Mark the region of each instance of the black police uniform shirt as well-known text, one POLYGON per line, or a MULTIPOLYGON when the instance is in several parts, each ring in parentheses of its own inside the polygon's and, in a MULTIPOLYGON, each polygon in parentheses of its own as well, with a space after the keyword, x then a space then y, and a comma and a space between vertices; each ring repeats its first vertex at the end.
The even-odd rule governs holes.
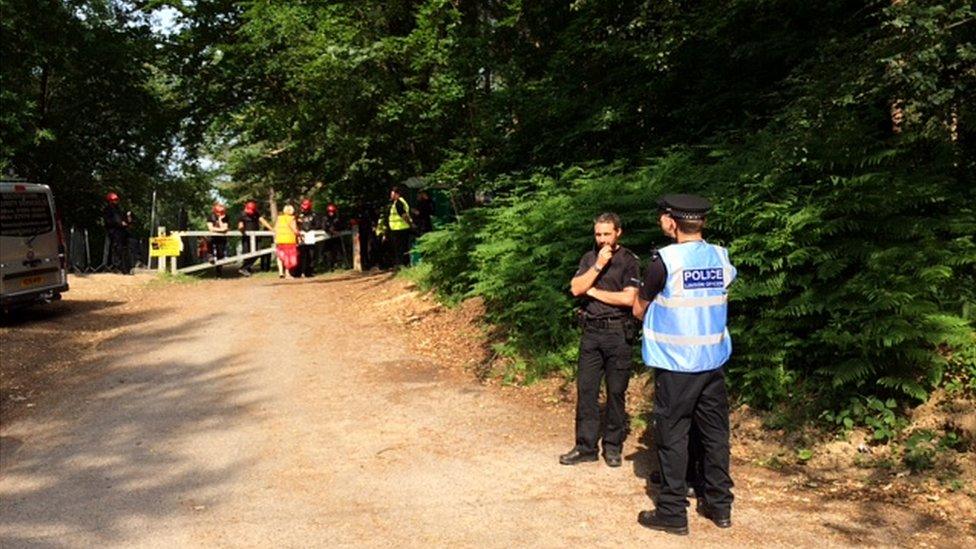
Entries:
POLYGON ((107 229, 122 229, 124 218, 122 213, 117 206, 111 204, 105 207, 103 215, 104 224, 107 229))
MULTIPOLYGON (((222 257, 227 243, 227 236, 212 236, 210 239, 215 249, 219 249, 221 251, 217 251, 218 257, 222 257)), ((216 228, 221 223, 226 224, 229 228, 229 220, 226 214, 218 217, 216 214, 211 213, 206 220, 216 228)))
POLYGON ((338 215, 330 215, 327 213, 323 219, 323 223, 324 229, 330 233, 334 233, 343 230, 343 225, 338 215))
POLYGON ((639 298, 644 301, 649 302, 654 300, 658 293, 663 292, 667 277, 667 270, 665 264, 656 250, 652 253, 640 287, 639 294, 639 298))
MULTIPOLYGON (((604 266, 593 285, 595 289, 617 292, 629 287, 638 288, 640 284, 639 261, 636 255, 620 245, 614 253, 610 262, 604 266)), ((589 296, 582 296, 584 303, 581 309, 588 318, 616 318, 630 316, 630 307, 621 307, 607 304, 589 296)), ((596 251, 591 250, 582 256, 576 276, 582 275, 596 263, 597 255, 596 251)))
MULTIPOLYGON (((229 218, 225 215, 219 217, 215 214, 210 214, 207 219, 208 223, 212 224, 215 228, 222 223, 229 228, 229 218)), ((219 237, 216 236, 211 238, 222 240, 226 240, 226 237, 221 236, 219 237)))
POLYGON ((298 223, 300 230, 304 231, 321 230, 325 227, 322 221, 322 216, 316 212, 311 211, 309 212, 302 212, 298 218, 298 223))
POLYGON ((239 223, 243 223, 244 229, 246 231, 257 231, 261 229, 260 220, 260 214, 257 213, 253 214, 248 214, 246 213, 241 215, 239 219, 239 223))
POLYGON ((209 223, 210 223, 216 227, 218 224, 223 223, 229 227, 229 221, 226 215, 221 216, 219 217, 215 214, 210 214, 207 219, 209 223))

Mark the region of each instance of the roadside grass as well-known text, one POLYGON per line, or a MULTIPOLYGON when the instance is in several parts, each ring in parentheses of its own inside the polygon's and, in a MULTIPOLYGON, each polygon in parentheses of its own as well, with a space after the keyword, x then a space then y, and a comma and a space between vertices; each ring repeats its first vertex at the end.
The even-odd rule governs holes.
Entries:
POLYGON ((164 286, 178 284, 194 284, 203 280, 199 277, 181 273, 176 273, 164 272, 159 274, 147 282, 147 286, 151 287, 158 286, 164 286))
POLYGON ((396 278, 406 280, 412 283, 422 290, 427 292, 430 288, 430 284, 427 281, 432 270, 433 266, 429 263, 419 263, 419 264, 400 269, 396 274, 396 278))

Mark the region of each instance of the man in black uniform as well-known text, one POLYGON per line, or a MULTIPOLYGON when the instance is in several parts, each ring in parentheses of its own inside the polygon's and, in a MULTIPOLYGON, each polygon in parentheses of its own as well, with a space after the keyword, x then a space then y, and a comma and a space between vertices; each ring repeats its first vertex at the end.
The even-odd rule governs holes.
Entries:
POLYGON ((376 222, 376 216, 374 210, 365 202, 360 202, 358 209, 357 224, 356 228, 358 232, 360 247, 360 260, 362 268, 365 271, 370 269, 374 264, 373 255, 375 255, 377 246, 374 242, 375 236, 373 229, 376 222))
POLYGON ((597 250, 586 252, 579 264, 579 268, 571 282, 572 295, 585 299, 581 311, 582 334, 579 355, 577 383, 578 395, 576 419, 576 443, 573 449, 560 457, 560 463, 568 465, 597 460, 600 420, 599 395, 602 382, 606 378, 607 396, 607 418, 603 441, 603 454, 608 467, 618 467, 622 464, 621 451, 627 432, 627 421, 625 409, 625 395, 631 372, 630 312, 639 288, 639 261, 633 253, 617 244, 622 232, 619 216, 612 213, 603 213, 594 220, 594 233, 597 250))
POLYGON ((701 464, 694 467, 704 485, 704 493, 698 493, 697 512, 721 528, 731 527, 732 482, 729 472, 729 436, 728 401, 723 367, 731 353, 731 340, 726 326, 728 288, 737 275, 725 249, 703 241, 702 232, 710 202, 695 195, 667 195, 659 201, 659 222, 663 232, 676 242, 653 253, 633 310, 634 317, 643 319, 643 360, 654 372, 654 437, 661 469, 661 484, 654 511, 641 511, 637 521, 647 528, 683 535, 688 533, 686 510, 689 448, 700 442, 701 464), (689 444, 689 432, 697 427, 696 440, 689 444))
MULTIPOLYGON (((323 230, 324 226, 322 216, 313 210, 313 202, 309 199, 303 199, 300 205, 300 211, 297 221, 298 228, 303 234, 312 231, 323 230)), ((306 277, 310 277, 314 276, 314 272, 316 259, 316 237, 312 235, 308 235, 309 241, 303 239, 302 243, 298 246, 299 254, 299 265, 300 273, 306 277)))
POLYGON ((108 266, 111 270, 125 274, 131 274, 132 267, 130 263, 128 221, 126 213, 119 208, 120 198, 115 192, 109 192, 106 196, 107 203, 103 215, 104 224, 109 242, 109 257, 108 266))
MULTIPOLYGON (((251 252, 250 238, 247 233, 250 231, 260 231, 262 226, 269 230, 273 231, 271 224, 260 215, 258 208, 258 202, 250 200, 245 203, 244 210, 238 221, 238 229, 241 233, 242 237, 242 250, 245 254, 251 252)), ((256 258, 244 259, 241 269, 237 272, 243 276, 247 277, 251 275, 251 270, 256 258)), ((262 257, 262 265, 264 261, 264 257, 262 257)))
MULTIPOLYGON (((229 219, 227 215, 226 208, 223 204, 215 203, 212 208, 212 213, 207 219, 207 225, 208 231, 224 234, 228 233, 230 229, 229 219)), ((228 238, 225 236, 211 236, 210 241, 209 262, 214 263, 227 257, 228 238)), ((215 270, 217 278, 222 275, 222 266, 217 266, 215 270)))
POLYGON ((323 220, 323 227, 327 234, 328 238, 323 244, 327 267, 328 270, 333 270, 343 261, 344 255, 343 243, 342 238, 339 233, 344 230, 344 224, 339 215, 338 207, 333 203, 328 203, 326 210, 326 215, 323 220))

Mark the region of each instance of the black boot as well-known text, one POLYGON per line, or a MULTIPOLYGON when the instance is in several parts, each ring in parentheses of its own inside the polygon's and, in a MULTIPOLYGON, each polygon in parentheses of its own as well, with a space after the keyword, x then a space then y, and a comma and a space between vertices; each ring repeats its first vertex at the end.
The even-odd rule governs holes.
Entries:
POLYGON ((714 524, 720 528, 728 528, 732 526, 730 511, 720 511, 706 504, 700 499, 695 507, 698 514, 707 519, 711 520, 714 524))
POLYGON ((598 455, 596 451, 588 452, 584 452, 575 447, 574 449, 567 453, 560 456, 559 458, 559 462, 564 465, 574 465, 585 462, 593 462, 598 460, 598 455))
POLYGON ((646 510, 640 512, 638 516, 638 521, 641 525, 653 530, 658 530, 677 535, 689 535, 687 519, 661 517, 656 511, 646 510))

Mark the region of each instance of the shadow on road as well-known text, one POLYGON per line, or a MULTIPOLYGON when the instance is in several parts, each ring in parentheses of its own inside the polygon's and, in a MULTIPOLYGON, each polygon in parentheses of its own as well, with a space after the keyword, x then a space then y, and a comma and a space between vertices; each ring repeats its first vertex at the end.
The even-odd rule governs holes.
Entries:
POLYGON ((55 322, 64 317, 90 314, 124 304, 124 301, 99 300, 64 300, 46 304, 42 304, 12 311, 7 315, 0 317, 0 328, 8 328, 27 327, 46 322, 55 322))
POLYGON ((645 485, 645 492, 652 501, 656 498, 659 484, 652 482, 652 477, 655 473, 659 473, 659 464, 656 456, 653 438, 652 429, 646 428, 637 441, 637 446, 634 452, 629 455, 625 456, 625 460, 631 461, 634 476, 644 481, 645 485))
MULTIPOLYGON (((222 367, 242 359, 235 354, 198 362, 177 362, 151 368, 113 368, 79 395, 72 395, 43 417, 35 445, 33 432, 4 438, 1 454, 0 513, 3 517, 2 546, 60 547, 67 539, 97 539, 101 544, 117 541, 137 523, 150 523, 166 516, 188 515, 215 504, 211 499, 251 464, 235 456, 216 456, 204 467, 189 457, 194 443, 219 434, 248 419, 247 410, 261 405, 260 401, 240 399, 248 371, 240 368, 231 374, 219 373, 222 367)), ((163 330, 144 335, 148 338, 179 338, 179 330, 163 330)))
POLYGON ((104 349, 110 350, 126 328, 133 328, 173 311, 168 308, 129 310, 119 307, 127 302, 110 300, 67 300, 44 307, 22 310, 5 325, 0 326, 0 371, 0 426, 8 424, 20 416, 33 401, 53 390, 66 391, 91 375, 91 351, 104 349))
POLYGON ((244 451, 234 455, 216 455, 206 462, 192 459, 194 447, 253 419, 251 411, 263 403, 247 394, 255 388, 247 385, 249 371, 243 351, 196 358, 186 352, 170 362, 158 355, 144 365, 136 353, 149 355, 212 332, 211 324, 228 321, 221 314, 191 321, 174 317, 172 323, 150 323, 174 311, 165 307, 124 312, 115 301, 65 302, 67 310, 31 312, 30 323, 3 330, 3 382, 6 389, 2 403, 18 405, 17 421, 4 405, 4 434, 0 446, 0 547, 55 547, 120 542, 145 523, 147 530, 156 520, 190 515, 217 504, 216 495, 251 465, 244 451), (26 394, 25 402, 8 402, 8 394, 26 394), (36 402, 29 411, 21 406, 36 402))

